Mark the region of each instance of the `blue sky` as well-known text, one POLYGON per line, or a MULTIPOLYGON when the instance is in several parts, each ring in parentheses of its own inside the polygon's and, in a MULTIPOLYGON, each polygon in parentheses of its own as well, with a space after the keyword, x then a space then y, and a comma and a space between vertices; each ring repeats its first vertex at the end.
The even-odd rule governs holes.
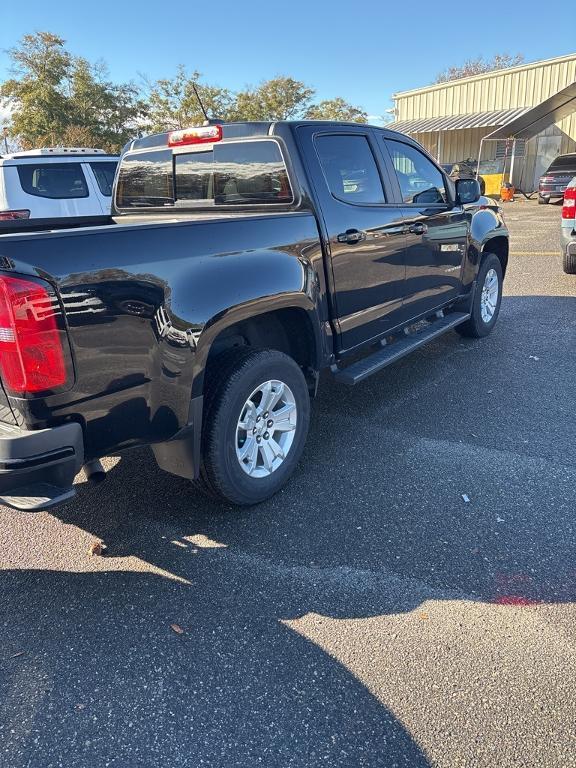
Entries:
POLYGON ((172 75, 180 62, 203 73, 206 80, 235 90, 279 74, 288 74, 316 88, 319 99, 340 96, 366 109, 371 116, 382 115, 391 105, 391 93, 428 84, 447 66, 482 54, 486 59, 498 52, 523 53, 527 61, 573 53, 576 49, 572 24, 558 24, 559 6, 551 6, 547 17, 541 2, 471 3, 460 0, 452 2, 399 2, 390 5, 383 0, 346 1, 290 0, 285 3, 259 0, 245 2, 218 0, 119 3, 106 0, 88 6, 82 2, 30 0, 24 4, 7 3, 0 15, 0 80, 7 78, 9 61, 4 49, 13 46, 23 34, 39 30, 49 30, 65 38, 70 51, 92 60, 104 58, 114 80, 139 80, 140 73, 155 78, 172 75))

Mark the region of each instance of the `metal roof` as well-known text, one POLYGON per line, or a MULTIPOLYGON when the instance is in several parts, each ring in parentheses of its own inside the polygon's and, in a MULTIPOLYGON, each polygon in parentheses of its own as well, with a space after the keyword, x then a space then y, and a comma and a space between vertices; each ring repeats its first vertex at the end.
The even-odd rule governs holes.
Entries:
POLYGON ((491 79, 523 71, 541 69, 548 66, 572 62, 576 57, 576 53, 571 53, 566 55, 540 60, 528 62, 512 67, 492 70, 452 80, 448 80, 402 91, 395 92, 391 98, 396 99, 403 98, 432 91, 452 88, 464 84, 475 81, 491 79))
POLYGON ((528 140, 576 111, 576 81, 529 110, 502 125, 484 138, 494 140, 511 138, 528 140))
POLYGON ((442 131, 499 126, 506 125, 530 112, 534 108, 526 107, 504 110, 439 117, 395 122, 384 126, 385 128, 409 134, 418 133, 428 133, 442 131))

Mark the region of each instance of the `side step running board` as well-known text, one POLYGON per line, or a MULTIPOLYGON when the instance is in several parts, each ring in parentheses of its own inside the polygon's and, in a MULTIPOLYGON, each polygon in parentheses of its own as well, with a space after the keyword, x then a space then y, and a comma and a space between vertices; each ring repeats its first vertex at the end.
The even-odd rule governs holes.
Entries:
POLYGON ((469 319, 470 314, 454 312, 435 320, 422 329, 412 334, 407 335, 377 351, 373 354, 354 363, 349 366, 336 371, 335 378, 339 383, 354 385, 400 359, 426 343, 450 330, 469 319))

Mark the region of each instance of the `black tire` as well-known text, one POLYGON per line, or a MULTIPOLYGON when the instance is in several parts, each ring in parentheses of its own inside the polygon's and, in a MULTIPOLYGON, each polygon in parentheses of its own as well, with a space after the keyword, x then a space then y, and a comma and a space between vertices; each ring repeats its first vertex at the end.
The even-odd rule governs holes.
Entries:
POLYGON ((239 348, 222 353, 212 361, 207 372, 206 391, 202 439, 202 455, 200 477, 201 484, 210 494, 237 505, 253 505, 270 498, 289 480, 300 458, 306 441, 310 415, 310 396, 305 378, 300 368, 292 358, 278 351, 267 349, 239 348), (266 477, 252 477, 244 471, 236 454, 237 426, 246 401, 258 386, 269 380, 278 380, 287 385, 293 394, 297 412, 296 428, 293 440, 282 463, 266 477))
POLYGON ((538 204, 540 205, 549 204, 550 202, 550 198, 546 198, 539 195, 538 198, 538 204))
POLYGON ((498 318, 501 303, 502 293, 502 283, 503 283, 501 262, 495 254, 486 253, 483 257, 478 274, 477 280, 477 284, 472 306, 472 310, 470 319, 464 323, 456 326, 455 330, 461 335, 467 337, 480 338, 488 335, 492 330, 498 318), (492 269, 496 272, 498 279, 498 295, 495 310, 489 322, 485 322, 482 317, 481 305, 483 289, 487 273, 492 269))
POLYGON ((563 254, 563 269, 566 274, 576 274, 576 254, 570 254, 565 250, 563 254))

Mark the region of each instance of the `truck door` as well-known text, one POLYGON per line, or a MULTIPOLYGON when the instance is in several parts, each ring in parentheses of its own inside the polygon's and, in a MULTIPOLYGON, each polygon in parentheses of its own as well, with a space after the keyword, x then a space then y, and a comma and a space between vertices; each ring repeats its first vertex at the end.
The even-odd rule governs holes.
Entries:
POLYGON ((338 333, 338 351, 349 350, 371 339, 382 335, 400 322, 405 279, 404 255, 406 239, 401 207, 390 203, 386 168, 378 152, 372 130, 365 126, 336 128, 309 125, 298 128, 303 149, 320 206, 330 258, 332 304, 338 333))
POLYGON ((432 312, 456 297, 461 291, 461 274, 468 241, 468 217, 461 207, 453 204, 453 187, 442 172, 425 153, 412 144, 378 134, 386 156, 392 181, 397 183, 397 191, 403 204, 402 211, 406 228, 406 293, 404 299, 404 322, 428 312, 432 312))

